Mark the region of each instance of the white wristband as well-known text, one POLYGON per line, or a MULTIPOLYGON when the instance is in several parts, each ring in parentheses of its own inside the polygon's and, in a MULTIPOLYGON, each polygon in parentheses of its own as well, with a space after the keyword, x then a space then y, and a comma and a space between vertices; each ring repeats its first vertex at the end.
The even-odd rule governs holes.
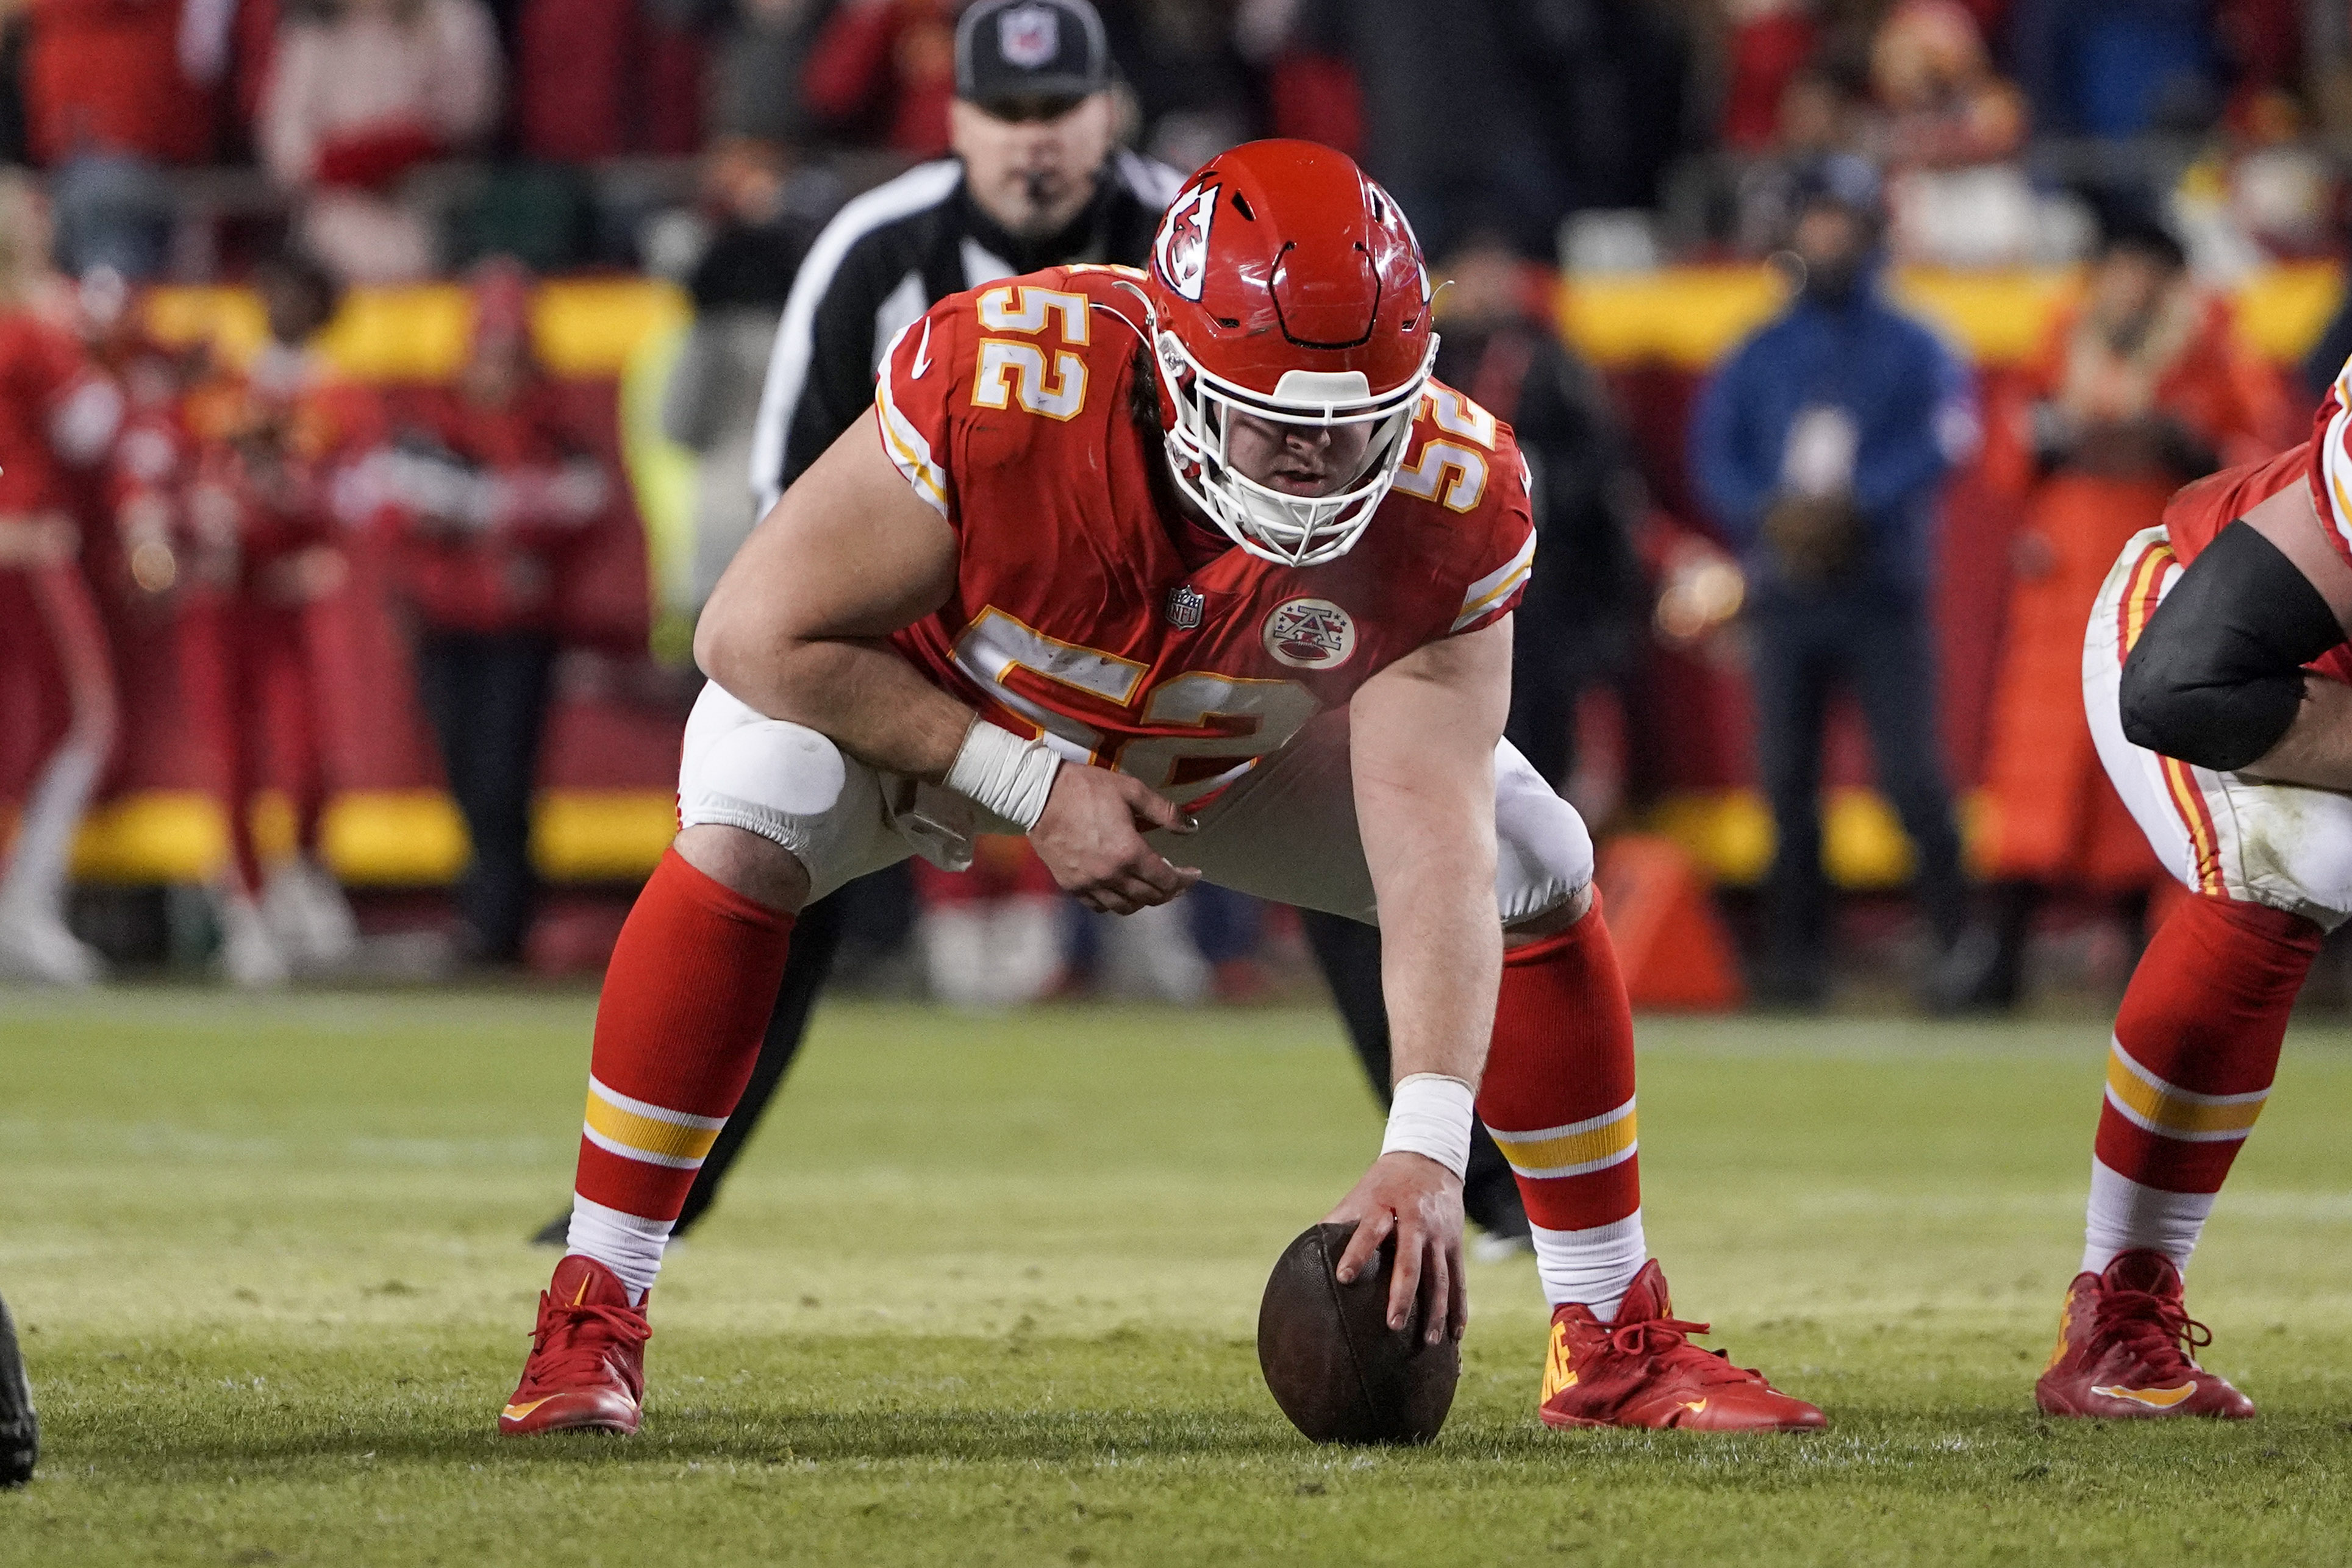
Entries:
POLYGON ((1061 759, 1041 742, 1020 737, 981 717, 971 723, 945 779, 945 785, 1025 831, 1034 827, 1043 813, 1061 759))
POLYGON ((1422 1155, 1449 1168, 1459 1177, 1465 1172, 1470 1147, 1474 1097, 1472 1087, 1458 1078, 1433 1073, 1414 1073, 1396 1083, 1381 1153, 1409 1152, 1422 1155))

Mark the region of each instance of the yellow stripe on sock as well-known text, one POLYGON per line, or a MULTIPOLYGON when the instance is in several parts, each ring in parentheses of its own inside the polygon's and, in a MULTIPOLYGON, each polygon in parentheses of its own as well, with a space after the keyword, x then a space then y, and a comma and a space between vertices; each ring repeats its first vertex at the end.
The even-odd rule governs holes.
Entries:
POLYGON ((2159 1135, 2208 1139, 2233 1134, 2243 1137, 2256 1123, 2269 1091, 2240 1095, 2218 1096, 2199 1094, 2168 1083, 2133 1062, 2118 1044, 2111 1046, 2107 1074, 2107 1090, 2121 1107, 2133 1113, 2142 1125, 2159 1135))
POLYGON ((719 1129, 682 1125, 626 1111, 609 1103, 592 1091, 586 1100, 585 1124, 625 1149, 671 1159, 703 1160, 715 1142, 719 1129))
POLYGON ((1516 1134, 1488 1128, 1498 1146, 1514 1167, 1526 1175, 1612 1163, 1633 1148, 1638 1132, 1633 1103, 1630 1102, 1616 1110, 1590 1121, 1531 1134, 1516 1134))

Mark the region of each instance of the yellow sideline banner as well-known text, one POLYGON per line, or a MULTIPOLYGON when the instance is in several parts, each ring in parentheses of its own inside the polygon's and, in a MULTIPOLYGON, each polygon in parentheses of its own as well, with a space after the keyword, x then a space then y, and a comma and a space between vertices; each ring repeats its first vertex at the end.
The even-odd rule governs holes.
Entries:
MULTIPOLYGON (((1555 300, 1565 335, 1596 362, 1613 367, 1654 363, 1688 371, 1704 370, 1778 310, 1787 295, 1779 276, 1762 267, 1680 267, 1649 274, 1562 278, 1555 300)), ((1891 276, 1892 295, 1936 325, 1980 365, 2010 365, 2027 361, 2038 350, 2052 317, 2073 295, 2080 276, 2073 270, 2011 270, 1968 272, 1905 267, 1891 276)), ((2316 342, 2343 294, 2342 272, 2331 262, 2279 265, 2254 277, 2234 293, 2242 329, 2263 354, 2281 361, 2299 360, 2316 342)))
MULTIPOLYGON (((1704 369, 1778 309, 1785 295, 1778 275, 1760 266, 1675 267, 1647 274, 1561 279, 1556 301, 1565 335, 1597 362, 1611 366, 1654 363, 1686 370, 1704 369)), ((458 284, 353 289, 320 342, 322 351, 343 371, 365 382, 430 381, 453 375, 462 360, 472 319, 469 298, 458 284)), ((643 344, 686 323, 691 308, 675 285, 643 277, 551 280, 537 287, 532 313, 535 346, 548 369, 565 377, 619 377, 643 344)), ((2073 270, 1949 271, 1907 267, 1893 274, 1893 294, 1939 327, 1980 364, 2013 364, 2032 357, 2051 319, 2077 286, 2073 270)), ((2249 280, 2235 295, 2243 330, 2262 352, 2280 361, 2298 360, 2315 342, 2343 294, 2342 272, 2330 262, 2275 266, 2249 280)), ((233 361, 243 362, 265 341, 266 326, 258 299, 245 287, 162 287, 145 299, 150 329, 167 342, 186 343, 210 339, 233 361)))
MULTIPOLYGON (((464 870, 469 852, 467 831, 452 800, 436 790, 350 792, 331 800, 320 826, 322 856, 340 879, 358 887, 446 886, 464 870)), ((218 873, 228 856, 226 825, 214 798, 199 791, 152 790, 124 796, 93 812, 77 838, 72 868, 77 880, 115 883, 202 883, 218 873)), ((540 874, 551 883, 637 882, 650 873, 677 829, 674 797, 654 790, 558 789, 541 793, 533 805, 532 859, 540 874)), ((257 846, 266 860, 290 854, 295 843, 291 809, 282 796, 268 791, 257 800, 252 821, 257 846)))
MULTIPOLYGON (((446 886, 463 871, 469 852, 466 830, 452 800, 436 790, 346 792, 331 800, 321 825, 323 857, 341 879, 356 887, 446 886)), ((79 880, 121 884, 205 882, 218 872, 228 855, 226 825, 212 797, 198 791, 154 790, 122 797, 92 812, 77 841, 72 869, 79 880)), ((633 883, 649 874, 676 831, 675 798, 656 790, 557 789, 542 792, 533 805, 532 859, 541 877, 557 883, 633 883)), ((1724 885, 1752 886, 1763 878, 1773 852, 1774 832, 1767 804, 1752 789, 1675 793, 1643 814, 1637 826, 1675 841, 1724 885)), ((1874 790, 1849 789, 1832 791, 1824 807, 1824 862, 1834 883, 1853 891, 1894 888, 1907 883, 1914 867, 1913 850, 1889 804, 1874 790)), ((265 860, 290 853, 294 839, 292 813, 284 797, 268 791, 255 804, 254 832, 265 860)), ((1990 826, 1990 800, 1979 795, 1963 803, 1963 835, 1973 847, 1990 826)), ((13 820, 0 816, 0 843, 13 831, 13 820)))

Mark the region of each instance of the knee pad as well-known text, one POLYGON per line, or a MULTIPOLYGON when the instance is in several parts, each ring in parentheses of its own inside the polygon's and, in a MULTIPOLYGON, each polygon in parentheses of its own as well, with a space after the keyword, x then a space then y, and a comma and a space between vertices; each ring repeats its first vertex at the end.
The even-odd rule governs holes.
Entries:
POLYGON ((1507 746, 1496 758, 1496 896, 1502 924, 1517 925, 1556 908, 1579 894, 1592 881, 1596 861, 1591 834, 1576 810, 1549 788, 1526 761, 1507 746))
POLYGON ((733 699, 712 701, 710 687, 689 726, 679 786, 680 826, 719 823, 740 827, 800 853, 807 849, 816 824, 839 803, 846 782, 845 760, 833 741, 806 727, 765 717, 733 699))

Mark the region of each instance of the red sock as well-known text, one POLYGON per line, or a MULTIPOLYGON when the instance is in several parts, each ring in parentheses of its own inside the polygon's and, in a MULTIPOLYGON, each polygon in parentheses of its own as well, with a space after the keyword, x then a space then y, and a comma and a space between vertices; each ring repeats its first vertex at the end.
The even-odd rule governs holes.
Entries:
POLYGON ((1478 1102, 1479 1113, 1513 1167, 1530 1221, 1545 1230, 1586 1230, 1626 1218, 1640 1207, 1634 1099, 1634 1052, 1630 1007, 1595 889, 1593 908, 1568 931, 1505 954, 1496 1028, 1478 1102))
POLYGON ((2200 895, 2181 901, 2158 931, 2135 970, 2116 1019, 2096 1141, 2097 1162, 2135 1183, 2176 1193, 2218 1193, 2271 1088, 2292 1006, 2323 940, 2319 927, 2299 916, 2261 905, 2200 895))
POLYGON ((738 894, 688 864, 673 848, 665 856, 631 911, 607 972, 597 1013, 588 1102, 575 1186, 580 1197, 652 1222, 676 1220, 697 1171, 747 1083, 781 981, 794 918, 738 894))

